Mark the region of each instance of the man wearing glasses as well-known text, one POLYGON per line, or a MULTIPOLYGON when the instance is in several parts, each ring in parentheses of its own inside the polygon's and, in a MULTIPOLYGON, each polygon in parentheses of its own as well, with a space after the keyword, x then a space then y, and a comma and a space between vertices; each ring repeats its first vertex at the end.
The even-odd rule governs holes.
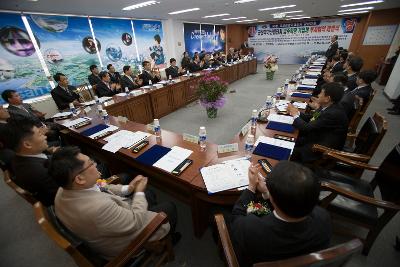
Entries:
POLYGON ((96 183, 100 175, 94 162, 87 156, 81 153, 78 147, 64 147, 54 153, 49 166, 49 172, 60 187, 55 198, 55 211, 57 216, 66 227, 75 234, 86 241, 91 249, 104 259, 109 260, 116 256, 129 245, 132 240, 138 235, 155 216, 157 212, 162 211, 168 214, 169 223, 165 224, 151 237, 150 241, 159 240, 170 232, 174 233, 176 221, 176 206, 171 202, 165 202, 160 205, 154 206, 147 199, 145 191, 147 184, 147 177, 137 175, 127 186, 117 185, 111 185, 103 186, 96 183))

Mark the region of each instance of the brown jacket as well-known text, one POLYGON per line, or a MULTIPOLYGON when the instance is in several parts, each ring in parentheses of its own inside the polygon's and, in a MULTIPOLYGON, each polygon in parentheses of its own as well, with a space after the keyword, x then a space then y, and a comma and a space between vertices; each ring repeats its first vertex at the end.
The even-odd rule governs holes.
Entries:
MULTIPOLYGON (((64 225, 75 234, 87 242, 90 248, 104 258, 109 260, 118 255, 123 249, 127 247, 130 243, 157 214, 147 210, 148 204, 144 195, 136 195, 131 199, 124 198, 117 195, 100 192, 93 190, 68 190, 60 188, 57 193, 55 200, 55 211, 57 216, 64 225)), ((150 241, 158 240, 164 237, 168 233, 170 228, 169 224, 165 224, 151 237, 150 241)), ((117 185, 108 189, 114 193, 120 192, 120 187, 117 185)))

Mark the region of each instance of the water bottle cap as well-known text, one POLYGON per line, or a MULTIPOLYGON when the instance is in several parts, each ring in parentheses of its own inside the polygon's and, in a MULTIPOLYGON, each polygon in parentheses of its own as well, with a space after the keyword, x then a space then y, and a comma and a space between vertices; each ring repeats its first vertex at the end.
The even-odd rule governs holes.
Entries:
POLYGON ((254 135, 250 134, 249 133, 248 138, 254 138, 254 135))
POLYGON ((69 107, 72 108, 74 108, 74 104, 73 103, 69 103, 69 107))
POLYGON ((106 110, 102 110, 102 114, 103 116, 107 116, 108 114, 106 110))
POLYGON ((202 126, 201 125, 200 130, 205 130, 205 126, 202 126))

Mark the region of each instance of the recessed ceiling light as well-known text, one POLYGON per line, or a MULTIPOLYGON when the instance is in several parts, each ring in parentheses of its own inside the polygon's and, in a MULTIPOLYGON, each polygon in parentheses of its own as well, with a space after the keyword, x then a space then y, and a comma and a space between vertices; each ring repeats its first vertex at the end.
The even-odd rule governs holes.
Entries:
POLYGON ((350 12, 339 13, 336 15, 345 15, 356 14, 367 13, 371 11, 365 10, 364 11, 360 11, 350 12))
POLYGON ((209 18, 218 17, 230 15, 231 14, 225 13, 221 14, 211 15, 205 16, 202 18, 209 18))
POLYGON ((375 1, 370 1, 357 3, 349 4, 342 5, 339 7, 348 7, 355 6, 363 5, 376 4, 385 2, 382 0, 377 0, 375 1))
POLYGON ((239 4, 251 2, 258 1, 256 0, 238 0, 233 2, 235 3, 233 4, 239 4))
POLYGON ((144 2, 128 6, 123 8, 122 10, 126 11, 131 10, 138 9, 136 8, 141 8, 146 6, 155 5, 153 4, 158 4, 161 2, 153 1, 148 1, 144 2))
POLYGON ((297 5, 289 5, 285 6, 281 6, 268 8, 258 9, 260 11, 273 10, 277 9, 281 9, 294 7, 297 5))
POLYGON ((355 11, 370 10, 375 8, 373 7, 365 7, 361 8, 350 9, 342 10, 337 11, 339 12, 350 12, 355 11))
POLYGON ((236 18, 231 18, 221 19, 226 21, 231 20, 241 19, 245 19, 248 17, 234 17, 236 18))
POLYGON ((173 15, 178 14, 189 12, 196 11, 200 10, 200 8, 192 8, 190 9, 180 10, 168 13, 169 15, 173 15))
POLYGON ((290 15, 286 16, 287 18, 296 17, 303 17, 307 15, 304 14, 300 14, 296 15, 290 15))
POLYGON ((250 22, 259 20, 257 19, 246 19, 248 20, 245 20, 235 21, 239 23, 242 22, 250 22))
POLYGON ((292 11, 280 12, 283 13, 287 14, 294 13, 300 13, 304 11, 302 10, 295 10, 297 11, 292 11))
POLYGON ((306 17, 296 17, 288 19, 285 20, 292 20, 305 19, 312 18, 308 16, 304 16, 306 17))

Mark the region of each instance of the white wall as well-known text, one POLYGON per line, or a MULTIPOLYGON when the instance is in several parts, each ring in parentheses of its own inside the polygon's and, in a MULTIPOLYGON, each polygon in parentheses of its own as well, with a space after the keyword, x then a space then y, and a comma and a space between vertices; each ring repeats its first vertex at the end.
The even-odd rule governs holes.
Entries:
POLYGON ((396 33, 392 41, 390 48, 386 57, 386 59, 391 58, 395 53, 399 47, 400 45, 400 26, 398 26, 397 29, 396 33))
POLYGON ((400 59, 398 58, 389 78, 389 79, 384 90, 384 91, 389 98, 392 99, 396 99, 400 94, 400 74, 399 76, 400 70, 400 59))
POLYGON ((164 35, 165 42, 168 53, 167 54, 167 61, 169 66, 169 58, 175 58, 179 66, 185 50, 184 39, 184 26, 182 21, 172 20, 174 19, 170 19, 162 21, 163 25, 164 35))

